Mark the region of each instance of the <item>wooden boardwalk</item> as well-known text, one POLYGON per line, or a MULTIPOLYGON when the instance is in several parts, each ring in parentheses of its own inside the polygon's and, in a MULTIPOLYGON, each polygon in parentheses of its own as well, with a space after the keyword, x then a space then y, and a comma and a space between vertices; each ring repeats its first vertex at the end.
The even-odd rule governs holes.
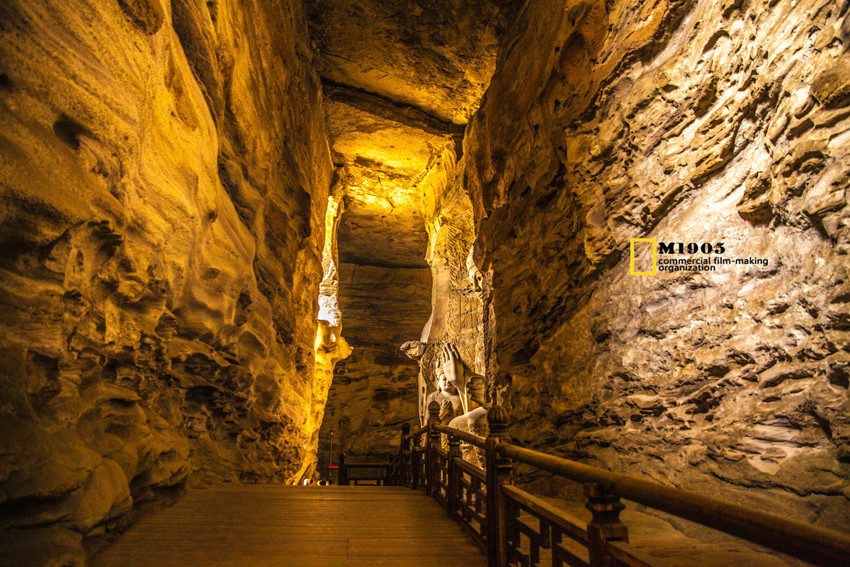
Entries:
POLYGON ((214 567, 218 566, 239 567, 482 567, 486 565, 486 557, 459 525, 448 518, 444 509, 423 494, 406 488, 358 486, 344 487, 289 487, 268 485, 191 490, 176 504, 141 520, 93 559, 93 567, 214 567))

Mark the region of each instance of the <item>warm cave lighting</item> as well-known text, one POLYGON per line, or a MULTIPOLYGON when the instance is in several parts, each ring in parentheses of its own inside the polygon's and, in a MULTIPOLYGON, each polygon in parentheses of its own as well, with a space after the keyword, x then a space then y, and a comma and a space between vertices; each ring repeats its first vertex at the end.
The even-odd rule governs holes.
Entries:
POLYGON ((482 567, 618 565, 850 567, 850 0, 0 0, 0 567, 316 567, 482 567))
POLYGON ((326 321, 333 327, 340 326, 341 320, 337 296, 338 290, 338 270, 334 252, 336 243, 336 227, 338 223, 340 211, 340 201, 331 195, 328 200, 325 218, 325 237, 322 257, 323 273, 323 279, 320 285, 318 320, 326 321))

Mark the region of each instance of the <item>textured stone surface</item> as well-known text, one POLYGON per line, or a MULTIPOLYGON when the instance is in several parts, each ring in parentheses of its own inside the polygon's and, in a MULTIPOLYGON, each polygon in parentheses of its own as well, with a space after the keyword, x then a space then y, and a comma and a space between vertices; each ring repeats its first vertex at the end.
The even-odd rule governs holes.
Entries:
POLYGON ((464 125, 476 108, 494 69, 498 40, 518 2, 511 0, 490 0, 471 2, 460 0, 444 0, 425 2, 414 0, 307 0, 305 4, 309 12, 312 33, 319 46, 319 69, 323 78, 375 94, 419 109, 446 122, 464 125))
POLYGON ((422 196, 425 189, 427 173, 446 151, 453 151, 459 143, 461 130, 385 100, 344 89, 338 86, 330 86, 328 95, 329 101, 325 104, 335 162, 342 167, 338 173, 338 183, 344 194, 345 211, 339 228, 339 254, 344 262, 388 267, 411 268, 427 266, 424 257, 427 245, 422 196))
POLYGON ((339 232, 340 260, 348 263, 391 268, 422 268, 426 266, 424 255, 427 245, 427 236, 422 215, 418 189, 410 176, 374 167, 350 167, 345 169, 350 175, 345 197, 346 211, 342 219, 339 232))
MULTIPOLYGON (((83 542, 122 526, 140 506, 167 498, 186 484, 298 480, 329 454, 329 429, 351 457, 393 453, 401 422, 416 419, 415 399, 428 395, 442 345, 453 343, 469 371, 486 373, 492 392, 513 413, 517 442, 685 488, 710 492, 833 528, 847 529, 850 492, 850 289, 847 191, 850 184, 850 14, 845 3, 823 0, 563 0, 495 1, 308 0, 305 14, 296 0, 116 0, 108 2, 5 2, 0 9, 0 350, 0 563, 81 563, 83 542), (685 243, 724 243, 726 258, 767 258, 767 264, 721 266, 714 272, 683 271, 642 277, 629 275, 629 239, 638 237, 685 243), (332 165, 337 165, 330 222, 340 236, 321 266, 332 165), (317 289, 321 298, 327 316, 317 329, 317 289), (332 416, 317 435, 327 395, 332 416), (306 13, 320 57, 309 51, 306 13)), ((636 261, 650 260, 645 245, 636 261)))
POLYGON ((336 365, 320 436, 319 455, 319 472, 326 475, 330 449, 330 431, 334 433, 334 456, 343 450, 356 459, 366 455, 377 457, 394 453, 398 447, 398 433, 402 422, 408 420, 416 421, 416 363, 407 358, 398 348, 403 342, 419 336, 423 322, 427 320, 430 309, 431 278, 429 269, 394 269, 375 266, 341 263, 340 268, 340 306, 345 322, 344 333, 353 350, 351 356, 336 365))
POLYGON ((310 451, 305 445, 318 425, 310 419, 321 245, 332 166, 304 18, 298 3, 261 1, 120 1, 106 2, 4 2, 0 11, 0 145, 0 343, 4 361, 0 377, 0 526, 13 536, 3 536, 0 563, 21 564, 21 548, 39 539, 44 562, 81 556, 80 539, 119 525, 131 505, 151 501, 184 484, 290 480, 310 451))
POLYGON ((615 2, 577 0, 561 3, 530 1, 511 29, 485 101, 469 127, 464 146, 466 182, 475 211, 480 266, 492 279, 491 308, 497 319, 487 327, 488 373, 517 419, 513 434, 520 442, 686 488, 716 493, 830 527, 848 529, 849 469, 847 375, 850 235, 847 203, 850 99, 847 95, 848 8, 832 1, 726 2, 710 0, 615 2), (662 241, 724 243, 729 258, 766 257, 769 265, 723 266, 712 272, 687 271, 642 277, 629 275, 629 239, 646 236, 662 241))
MULTIPOLYGON (((466 121, 477 106, 493 70, 498 39, 518 2, 459 2, 455 0, 423 3, 411 2, 311 0, 307 2, 312 37, 319 47, 318 68, 322 77, 332 152, 345 211, 339 223, 339 259, 354 275, 340 280, 340 298, 346 339, 354 348, 353 356, 338 366, 330 396, 329 410, 333 410, 338 455, 340 444, 353 456, 393 450, 386 440, 395 437, 400 420, 416 419, 415 395, 405 400, 402 396, 418 391, 417 366, 397 349, 403 343, 420 338, 429 316, 429 297, 440 305, 435 340, 445 333, 444 319, 450 296, 446 258, 431 252, 442 222, 449 225, 441 238, 455 229, 438 202, 453 179, 466 121), (425 284, 430 266, 433 284, 425 284)), ((467 201, 466 246, 454 263, 463 265, 472 237, 472 215, 467 201)), ((331 425, 329 420, 323 425, 320 459, 328 459, 331 425)), ((432 364, 426 379, 433 385, 433 359, 442 343, 430 345, 425 358, 432 364)))
POLYGON ((374 266, 342 263, 340 269, 340 307, 346 318, 346 334, 351 336, 351 343, 355 346, 373 346, 381 348, 395 358, 405 359, 398 347, 412 336, 417 338, 423 322, 427 319, 430 308, 431 277, 428 269, 393 269, 374 266))
POLYGON ((432 2, 372 0, 307 0, 312 37, 318 46, 318 68, 324 82, 328 120, 335 163, 346 168, 341 177, 345 186, 346 211, 340 229, 339 249, 342 261, 388 267, 424 267, 427 244, 422 198, 429 185, 422 180, 447 148, 457 154, 466 121, 477 107, 493 71, 498 40, 518 3, 512 0, 484 0, 476 3, 447 0, 432 2))

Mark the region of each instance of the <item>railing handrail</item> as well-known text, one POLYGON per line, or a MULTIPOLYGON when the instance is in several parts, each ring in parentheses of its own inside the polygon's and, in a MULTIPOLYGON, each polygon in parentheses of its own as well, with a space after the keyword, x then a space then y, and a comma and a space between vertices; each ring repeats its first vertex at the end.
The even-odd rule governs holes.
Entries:
POLYGON ((438 432, 453 436, 478 448, 485 449, 486 438, 478 436, 474 434, 439 424, 434 424, 434 429, 438 432))
POLYGON ((596 483, 604 490, 624 498, 766 546, 778 551, 806 559, 816 557, 827 564, 837 565, 845 564, 850 556, 850 537, 839 532, 807 524, 726 501, 671 487, 653 481, 608 471, 559 457, 505 443, 496 444, 497 452, 508 458, 581 483, 596 483))
POLYGON ((402 436, 402 443, 406 441, 413 440, 424 433, 429 429, 427 424, 412 431, 408 434, 402 436))
MULTIPOLYGON (((496 406, 488 411, 490 433, 487 438, 439 424, 439 405, 434 402, 429 406, 429 424, 411 432, 408 424, 403 429, 399 460, 408 468, 398 477, 414 489, 421 480, 425 480, 426 493, 444 502, 450 516, 459 519, 460 475, 465 473, 485 482, 486 492, 475 492, 479 498, 486 495, 486 534, 483 522, 478 537, 486 542, 490 567, 500 567, 517 558, 518 530, 526 530, 505 515, 515 514, 517 504, 539 517, 541 534, 544 521, 553 526, 560 525, 565 533, 576 539, 579 526, 555 508, 531 494, 511 486, 511 467, 517 462, 584 484, 588 509, 594 514, 584 538, 592 564, 612 565, 632 553, 630 565, 645 565, 637 550, 629 551, 627 529, 618 519, 622 498, 698 523, 810 562, 830 567, 850 567, 850 536, 837 531, 815 526, 723 500, 672 487, 653 481, 610 471, 511 444, 506 442, 508 414, 496 406), (485 450, 487 467, 481 469, 463 461, 460 450, 460 441, 485 450), (441 434, 448 436, 449 451, 442 449, 441 434), (423 464, 425 475, 419 475, 423 464), (424 434, 426 443, 419 443, 424 434)), ((549 537, 538 534, 532 544, 538 546, 549 537)), ((563 548, 558 548, 561 555, 571 555, 563 548)), ((485 516, 476 515, 477 521, 482 522, 485 516)), ((586 564, 582 559, 575 564, 586 564)))
POLYGON ((352 480, 356 484, 360 481, 375 481, 380 484, 387 482, 393 471, 393 463, 389 462, 366 462, 352 463, 347 461, 346 455, 343 451, 338 457, 337 474, 337 484, 344 486, 350 485, 352 480), (349 474, 351 470, 362 470, 371 471, 370 474, 352 476, 349 474))

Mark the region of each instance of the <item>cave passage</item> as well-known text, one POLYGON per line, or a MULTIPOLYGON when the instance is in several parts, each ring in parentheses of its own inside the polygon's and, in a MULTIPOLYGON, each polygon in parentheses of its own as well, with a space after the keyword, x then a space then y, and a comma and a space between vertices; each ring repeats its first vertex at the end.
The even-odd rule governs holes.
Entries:
MULTIPOLYGON (((432 343, 425 359, 431 361, 446 333, 459 340, 473 357, 478 329, 468 321, 456 325, 432 324, 432 310, 443 319, 449 299, 447 271, 459 260, 465 263, 471 244, 471 209, 467 198, 452 194, 465 126, 477 109, 495 66, 498 37, 517 5, 486 3, 477 9, 450 2, 430 5, 416 17, 399 18, 398 8, 378 2, 358 4, 320 1, 307 3, 312 36, 319 48, 319 64, 333 163, 337 167, 332 199, 339 201, 341 213, 332 238, 336 237, 338 304, 345 341, 353 348, 349 356, 336 362, 318 442, 318 475, 332 478, 335 471, 329 468, 341 452, 355 458, 387 459, 397 451, 399 429, 403 423, 419 425, 421 389, 434 390, 433 362, 423 378, 417 358, 408 356, 399 348, 407 342, 432 343)), ((454 278, 455 287, 467 286, 466 266, 454 278)))
MULTIPOLYGON (((435 422, 485 437, 489 411, 509 421, 512 444, 734 502, 844 534, 850 526, 850 1, 815 0, 2 0, 0 18, 0 565, 84 566, 143 514, 217 490, 227 493, 269 485, 299 499, 310 489, 294 485, 335 478, 335 461, 388 461, 399 452, 401 427, 435 422)), ((542 497, 584 502, 582 488, 518 465, 511 482, 542 497)), ((637 522, 709 542, 676 545, 711 564, 723 564, 738 551, 648 514, 637 522)), ((466 444, 457 447, 471 468, 482 455, 466 444)), ((348 558, 369 547, 368 537, 336 554, 348 558)), ((795 563, 772 555, 760 558, 780 567, 795 563)), ((356 489, 337 501, 342 507, 359 499, 356 489)))

